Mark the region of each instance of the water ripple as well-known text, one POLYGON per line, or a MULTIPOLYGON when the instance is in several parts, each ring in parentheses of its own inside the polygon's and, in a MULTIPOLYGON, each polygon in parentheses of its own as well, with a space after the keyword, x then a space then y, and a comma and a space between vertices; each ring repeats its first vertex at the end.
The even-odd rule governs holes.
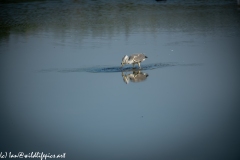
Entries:
POLYGON ((82 68, 77 68, 59 69, 48 69, 40 70, 40 72, 58 72, 65 73, 78 72, 82 72, 99 73, 109 73, 120 72, 124 72, 135 71, 136 69, 141 71, 142 70, 150 70, 162 68, 168 67, 179 66, 198 66, 202 64, 193 63, 191 64, 181 64, 170 62, 172 63, 161 63, 145 64, 141 66, 141 69, 138 69, 138 67, 132 68, 132 66, 127 66, 122 68, 121 66, 98 66, 82 68))

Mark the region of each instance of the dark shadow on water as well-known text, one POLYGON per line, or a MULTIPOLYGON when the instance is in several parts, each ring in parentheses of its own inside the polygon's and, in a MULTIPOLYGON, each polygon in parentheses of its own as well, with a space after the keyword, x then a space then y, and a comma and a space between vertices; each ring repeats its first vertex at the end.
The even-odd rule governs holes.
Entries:
POLYGON ((197 66, 202 65, 198 63, 186 64, 181 64, 170 62, 172 63, 158 63, 148 64, 142 65, 140 69, 137 67, 138 68, 134 68, 133 67, 129 65, 130 66, 124 66, 123 68, 120 66, 102 66, 86 67, 78 68, 60 69, 48 69, 40 70, 40 72, 58 72, 65 73, 78 72, 82 72, 99 73, 106 73, 123 72, 128 72, 132 71, 132 72, 136 71, 136 69, 139 71, 148 70, 158 69, 161 68, 177 66, 197 66))
POLYGON ((135 67, 133 69, 132 65, 124 66, 125 67, 118 66, 106 67, 108 66, 103 67, 99 66, 88 68, 86 68, 87 73, 88 72, 96 73, 100 73, 117 72, 124 72, 135 71, 136 69, 141 71, 142 70, 151 70, 159 68, 174 66, 176 65, 173 63, 155 63, 153 64, 146 64, 141 66, 141 68, 135 67))

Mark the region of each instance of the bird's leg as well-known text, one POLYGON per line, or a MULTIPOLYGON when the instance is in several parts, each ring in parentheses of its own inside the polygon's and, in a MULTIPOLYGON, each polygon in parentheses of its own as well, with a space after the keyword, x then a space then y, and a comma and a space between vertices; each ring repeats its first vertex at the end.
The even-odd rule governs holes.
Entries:
POLYGON ((135 65, 134 63, 132 64, 133 66, 134 69, 134 65, 135 65))
POLYGON ((140 63, 139 61, 138 64, 139 68, 141 68, 140 63))

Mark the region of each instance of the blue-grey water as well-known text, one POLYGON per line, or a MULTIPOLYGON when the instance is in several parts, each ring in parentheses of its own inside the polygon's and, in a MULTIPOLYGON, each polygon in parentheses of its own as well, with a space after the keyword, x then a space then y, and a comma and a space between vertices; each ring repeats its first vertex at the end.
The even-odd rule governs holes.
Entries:
POLYGON ((153 0, 121 0, 112 1, 102 0, 98 1, 72 0, 53 1, 39 0, 1 0, 0 5, 0 95, 0 154, 24 152, 26 154, 33 152, 42 152, 46 154, 60 154, 67 153, 65 159, 74 160, 199 160, 240 159, 240 117, 240 11, 235 0, 170 0, 158 2, 153 0), (127 65, 120 69, 122 57, 135 53, 144 53, 148 57, 141 65, 141 69, 136 68, 132 69, 132 65, 127 65))

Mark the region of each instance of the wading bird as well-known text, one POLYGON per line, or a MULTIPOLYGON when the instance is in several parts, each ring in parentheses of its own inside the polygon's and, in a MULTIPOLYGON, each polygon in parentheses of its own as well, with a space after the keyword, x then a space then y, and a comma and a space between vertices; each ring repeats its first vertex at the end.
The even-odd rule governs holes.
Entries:
POLYGON ((147 58, 149 58, 142 53, 136 53, 138 54, 133 54, 128 57, 126 54, 122 59, 122 64, 121 62, 122 67, 126 64, 132 64, 134 68, 135 63, 136 64, 138 64, 139 68, 141 68, 140 63, 146 59, 147 58))

